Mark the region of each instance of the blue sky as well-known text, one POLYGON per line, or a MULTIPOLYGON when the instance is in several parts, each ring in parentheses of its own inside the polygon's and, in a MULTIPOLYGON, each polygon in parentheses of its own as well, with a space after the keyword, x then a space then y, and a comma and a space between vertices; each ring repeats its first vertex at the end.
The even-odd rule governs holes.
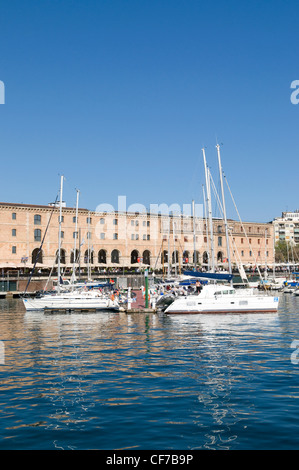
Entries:
MULTIPOLYGON (((190 204, 192 199, 201 204, 204 173, 201 147, 205 146, 208 163, 211 168, 216 187, 219 187, 216 142, 222 143, 221 152, 223 167, 243 221, 270 221, 284 211, 298 208, 299 143, 298 138, 299 106, 291 103, 291 82, 299 78, 298 1, 217 1, 212 2, 171 0, 2 0, 0 20, 0 79, 5 83, 5 104, 0 106, 1 201, 46 204, 55 199, 59 186, 59 175, 65 175, 64 196, 68 206, 74 206, 76 199, 75 187, 80 189, 80 206, 94 210, 99 204, 108 203, 117 208, 117 195, 126 195, 128 204, 190 204)), ((238 218, 227 196, 228 216, 238 218)), ((220 215, 215 207, 213 215, 220 215)))

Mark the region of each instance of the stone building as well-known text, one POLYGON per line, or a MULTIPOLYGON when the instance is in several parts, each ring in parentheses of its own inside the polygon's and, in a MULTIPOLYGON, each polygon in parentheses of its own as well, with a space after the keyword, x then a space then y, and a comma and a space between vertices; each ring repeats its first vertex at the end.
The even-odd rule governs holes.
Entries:
MULTIPOLYGON (((99 272, 105 268, 135 268, 147 266, 156 270, 168 270, 168 252, 172 269, 178 272, 188 266, 193 268, 194 260, 197 266, 208 268, 209 238, 207 233, 205 219, 195 218, 193 226, 193 216, 167 215, 134 212, 98 212, 80 208, 78 212, 77 229, 75 208, 63 207, 61 226, 61 265, 66 270, 70 270, 75 260, 85 270, 89 265, 94 272, 99 272), (76 241, 76 253, 74 257, 75 243, 76 241)), ((0 203, 0 268, 24 268, 32 267, 40 250, 37 268, 49 270, 57 265, 59 222, 59 207, 54 206, 7 203, 0 203)), ((251 222, 243 223, 229 219, 231 261, 233 265, 241 262, 245 265, 264 265, 266 258, 268 266, 273 263, 273 224, 251 222)), ((213 219, 214 245, 214 256, 216 267, 227 268, 227 256, 224 223, 219 219, 213 219)))

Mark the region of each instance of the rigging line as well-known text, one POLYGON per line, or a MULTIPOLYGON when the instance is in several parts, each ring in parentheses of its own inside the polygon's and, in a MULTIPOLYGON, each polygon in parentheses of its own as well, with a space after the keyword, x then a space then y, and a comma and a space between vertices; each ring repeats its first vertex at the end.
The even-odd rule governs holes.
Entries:
POLYGON ((57 195, 51 212, 46 228, 41 244, 35 260, 30 276, 25 289, 24 294, 25 295, 27 291, 29 285, 33 275, 34 270, 38 261, 46 235, 52 216, 56 207, 56 204, 58 199, 58 195, 57 195))
POLYGON ((229 192, 236 210, 238 216, 244 233, 250 249, 253 255, 253 256, 259 276, 260 276, 260 280, 262 280, 262 278, 260 270, 257 264, 257 260, 254 254, 254 252, 249 241, 245 228, 242 221, 238 210, 234 199, 225 174, 224 173, 224 178, 226 182, 229 192))

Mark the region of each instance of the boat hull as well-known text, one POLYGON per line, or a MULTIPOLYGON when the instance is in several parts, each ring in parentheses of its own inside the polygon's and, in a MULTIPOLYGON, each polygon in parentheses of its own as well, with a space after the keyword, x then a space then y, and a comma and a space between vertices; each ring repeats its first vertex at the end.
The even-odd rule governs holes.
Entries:
POLYGON ((223 299, 222 297, 210 299, 201 299, 200 296, 191 299, 190 297, 178 299, 171 304, 165 311, 166 314, 226 314, 265 313, 274 313, 278 311, 279 298, 277 297, 260 296, 241 297, 237 299, 232 297, 223 299))
POLYGON ((118 303, 110 299, 92 298, 63 298, 52 296, 47 296, 43 298, 27 299, 23 299, 23 301, 26 311, 33 311, 55 309, 80 310, 78 309, 107 310, 117 310, 118 312, 119 307, 118 303))

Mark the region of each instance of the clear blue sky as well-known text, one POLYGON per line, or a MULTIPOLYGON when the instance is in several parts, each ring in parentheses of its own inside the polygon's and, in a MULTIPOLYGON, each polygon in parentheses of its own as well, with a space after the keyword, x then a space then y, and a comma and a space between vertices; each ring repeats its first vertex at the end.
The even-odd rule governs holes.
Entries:
MULTIPOLYGON (((100 203, 109 203, 117 208, 117 195, 127 195, 127 204, 188 204, 193 199, 202 204, 203 165, 201 148, 205 145, 207 157, 217 188, 219 184, 217 168, 216 139, 223 144, 221 151, 223 166, 243 220, 270 221, 283 211, 299 208, 298 194, 299 158, 299 105, 290 104, 291 82, 299 78, 298 1, 259 1, 137 0, 2 0, 0 19, 0 79, 5 83, 5 104, 0 106, 1 201, 46 204, 54 199, 59 188, 59 174, 65 174, 64 197, 68 206, 75 206, 75 188, 81 189, 80 206, 94 210, 100 203)), ((228 203, 228 216, 237 218, 232 206, 228 203)))

